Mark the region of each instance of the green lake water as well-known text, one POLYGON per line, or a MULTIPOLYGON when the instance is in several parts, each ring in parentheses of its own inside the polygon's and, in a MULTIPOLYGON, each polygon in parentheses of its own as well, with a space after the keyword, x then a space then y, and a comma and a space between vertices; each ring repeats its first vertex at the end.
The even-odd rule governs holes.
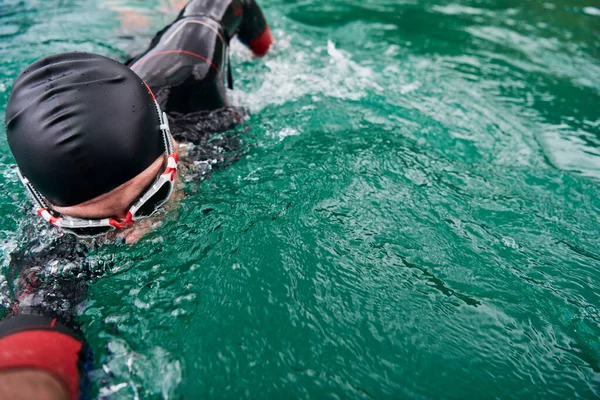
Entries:
MULTIPOLYGON (((198 399, 202 398, 313 399, 533 399, 598 398, 600 394, 600 4, 596 1, 517 1, 265 0, 261 3, 277 41, 268 57, 256 61, 238 42, 233 43, 234 101, 250 109, 250 119, 236 130, 243 134, 246 152, 239 161, 199 183, 189 183, 177 214, 134 246, 104 245, 89 257, 94 265, 113 260, 112 268, 93 284, 77 318, 94 350, 93 394, 114 399, 198 399)), ((162 1, 4 0, 0 2, 0 112, 3 116, 14 77, 28 64, 41 56, 63 51, 91 51, 121 60, 145 46, 155 31, 174 17, 162 1), (146 26, 124 29, 120 24, 118 9, 133 9, 147 18, 146 26)), ((0 139, 0 236, 4 274, 12 252, 22 240, 20 226, 35 217, 22 211, 26 196, 16 177, 2 125, 0 139)))

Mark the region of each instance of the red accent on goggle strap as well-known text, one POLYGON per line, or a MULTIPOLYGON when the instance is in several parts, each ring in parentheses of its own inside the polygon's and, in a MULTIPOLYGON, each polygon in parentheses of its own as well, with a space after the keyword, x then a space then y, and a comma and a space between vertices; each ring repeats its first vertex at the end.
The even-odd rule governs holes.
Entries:
POLYGON ((269 26, 267 26, 263 33, 258 37, 256 39, 250 40, 249 46, 255 56, 261 57, 265 55, 269 49, 270 46, 273 42, 273 38, 271 34, 269 26))
POLYGON ((163 174, 161 175, 170 175, 169 178, 172 182, 174 180, 177 169, 175 168, 167 168, 163 174))
POLYGON ((60 218, 55 217, 50 214, 47 208, 43 208, 45 209, 39 209, 37 210, 37 214, 43 218, 46 219, 43 215, 44 212, 48 212, 48 213, 50 216, 49 220, 47 221, 51 224, 55 226, 58 226, 57 223, 60 219, 60 218))
POLYGON ((234 10, 234 15, 237 16, 241 15, 243 11, 242 7, 234 10))
MULTIPOLYGON (((167 167, 163 173, 162 175, 167 175, 171 174, 170 179, 172 181, 174 180, 177 169, 177 165, 174 167, 167 167)), ((172 158, 174 159, 176 164, 177 164, 179 160, 179 156, 178 153, 174 153, 169 155, 169 159, 172 158)))
POLYGON ((124 228, 131 224, 133 221, 133 217, 130 211, 127 212, 126 218, 124 222, 120 222, 117 220, 113 219, 109 219, 109 224, 114 227, 120 229, 124 228))

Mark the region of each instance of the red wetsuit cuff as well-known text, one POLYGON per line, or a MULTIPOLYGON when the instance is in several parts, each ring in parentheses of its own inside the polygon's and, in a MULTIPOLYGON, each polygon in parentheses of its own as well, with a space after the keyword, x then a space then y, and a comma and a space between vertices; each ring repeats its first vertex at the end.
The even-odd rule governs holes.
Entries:
POLYGON ((270 46, 273 42, 273 38, 271 34, 269 26, 267 26, 263 33, 258 37, 250 41, 249 46, 255 56, 261 57, 265 55, 269 50, 270 46))
POLYGON ((79 353, 82 347, 82 343, 69 335, 55 331, 41 330, 26 330, 3 337, 0 341, 0 371, 21 368, 38 368, 50 373, 59 379, 67 387, 70 399, 77 400, 79 395, 80 383, 80 377, 78 365, 79 353))

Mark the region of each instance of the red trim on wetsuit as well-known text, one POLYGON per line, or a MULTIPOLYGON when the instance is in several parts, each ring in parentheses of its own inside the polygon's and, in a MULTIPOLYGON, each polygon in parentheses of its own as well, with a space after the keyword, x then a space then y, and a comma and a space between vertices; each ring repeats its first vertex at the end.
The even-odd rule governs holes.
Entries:
POLYGON ((271 34, 269 26, 267 26, 263 33, 256 39, 250 40, 249 45, 254 55, 261 57, 265 55, 268 51, 270 46, 273 42, 273 38, 271 34))
POLYGON ((50 373, 59 379, 66 386, 71 400, 78 400, 80 385, 80 379, 78 366, 79 352, 82 347, 82 343, 68 335, 59 332, 43 330, 29 330, 10 335, 0 339, 0 371, 23 368, 38 368, 50 373))

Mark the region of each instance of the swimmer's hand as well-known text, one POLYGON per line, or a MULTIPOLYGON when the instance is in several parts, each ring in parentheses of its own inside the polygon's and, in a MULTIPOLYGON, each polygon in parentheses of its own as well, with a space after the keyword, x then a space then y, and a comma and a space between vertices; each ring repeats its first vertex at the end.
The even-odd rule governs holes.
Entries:
POLYGON ((123 230, 119 232, 117 236, 123 240, 127 244, 131 244, 135 243, 152 230, 160 226, 162 217, 159 218, 149 218, 138 221, 130 227, 123 230))

